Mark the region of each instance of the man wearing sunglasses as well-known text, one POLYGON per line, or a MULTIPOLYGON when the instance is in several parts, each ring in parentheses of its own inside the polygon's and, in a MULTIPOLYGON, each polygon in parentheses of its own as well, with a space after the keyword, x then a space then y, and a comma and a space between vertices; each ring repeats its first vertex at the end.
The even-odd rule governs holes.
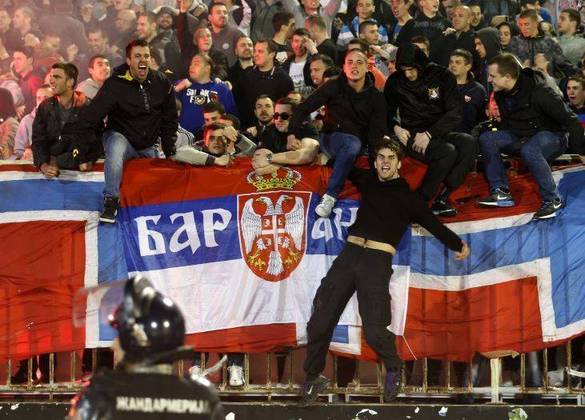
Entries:
POLYGON ((278 100, 275 105, 274 124, 268 127, 263 133, 260 139, 258 149, 263 149, 255 154, 252 163, 253 167, 258 175, 262 175, 274 171, 280 165, 299 165, 308 164, 314 161, 319 149, 318 132, 310 125, 304 124, 299 133, 302 140, 298 140, 296 136, 289 133, 289 123, 295 108, 294 102, 290 98, 286 97, 278 100))

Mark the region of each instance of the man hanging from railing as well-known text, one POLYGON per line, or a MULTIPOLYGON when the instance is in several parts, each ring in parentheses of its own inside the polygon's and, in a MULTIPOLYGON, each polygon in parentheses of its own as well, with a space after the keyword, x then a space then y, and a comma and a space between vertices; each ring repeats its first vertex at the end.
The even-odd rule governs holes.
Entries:
POLYGON ((308 343, 304 368, 306 376, 302 391, 301 405, 305 406, 315 401, 321 391, 328 387, 329 381, 321 373, 325 366, 326 356, 334 329, 349 299, 356 292, 366 340, 384 364, 387 371, 384 390, 384 401, 391 401, 398 393, 402 362, 396 352, 395 337, 387 328, 391 320, 389 296, 389 283, 392 272, 392 258, 396 253, 396 248, 410 223, 416 222, 433 234, 450 249, 454 251, 456 259, 463 260, 469 255, 470 249, 457 235, 439 222, 420 196, 409 189, 408 185, 399 175, 402 154, 400 145, 396 140, 384 139, 373 150, 375 172, 355 168, 350 174, 350 179, 357 187, 363 197, 354 224, 350 227, 346 245, 334 262, 316 293, 313 303, 313 312, 307 326, 308 343))

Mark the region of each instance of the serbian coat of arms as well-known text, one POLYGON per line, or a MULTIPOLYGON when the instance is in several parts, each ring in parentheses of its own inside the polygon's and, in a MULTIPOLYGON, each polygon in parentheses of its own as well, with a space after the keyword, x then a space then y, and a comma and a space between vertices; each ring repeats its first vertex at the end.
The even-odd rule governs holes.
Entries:
POLYGON ((285 191, 269 191, 261 193, 238 195, 239 227, 240 240, 243 258, 250 269, 259 277, 268 281, 278 281, 286 279, 297 268, 305 253, 306 247, 306 214, 311 194, 307 192, 285 191))

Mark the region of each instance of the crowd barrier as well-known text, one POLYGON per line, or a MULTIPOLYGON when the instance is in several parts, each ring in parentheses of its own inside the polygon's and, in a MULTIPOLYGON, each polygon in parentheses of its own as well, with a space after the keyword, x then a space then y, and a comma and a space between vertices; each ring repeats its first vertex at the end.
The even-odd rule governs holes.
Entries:
MULTIPOLYGON (((535 355, 536 366, 530 360, 532 355, 522 354, 515 357, 519 365, 515 370, 502 369, 502 363, 512 359, 498 357, 481 359, 480 363, 461 364, 465 373, 464 377, 457 376, 452 362, 440 362, 427 359, 405 364, 402 371, 401 390, 397 402, 435 402, 439 401, 465 403, 533 402, 537 399, 543 403, 585 405, 585 370, 572 364, 571 342, 554 350, 564 353, 562 364, 549 371, 549 353, 547 349, 535 355), (541 386, 533 386, 529 372, 535 369, 541 386), (432 375, 430 365, 433 361, 439 369, 432 375)), ((299 397, 303 378, 302 365, 304 350, 298 349, 283 353, 246 354, 244 360, 245 384, 241 387, 229 387, 226 367, 209 377, 217 386, 224 401, 273 401, 294 403, 299 397)), ((33 358, 27 360, 25 383, 13 384, 8 373, 15 370, 15 362, 9 361, 0 372, 6 375, 0 390, 2 396, 17 395, 22 398, 56 400, 66 398, 79 391, 90 376, 90 372, 81 372, 80 352, 49 354, 49 371, 41 373, 40 369, 33 370, 33 358)), ((321 401, 350 403, 363 402, 382 403, 384 370, 380 363, 352 360, 332 355, 328 358, 325 373, 331 380, 331 387, 322 393, 321 401)), ((189 360, 175 363, 175 370, 177 375, 188 375, 189 360)), ((98 352, 92 349, 93 371, 111 366, 98 365, 98 352)), ((210 364, 217 361, 217 355, 210 355, 210 364)))
MULTIPOLYGON (((25 303, 20 289, 5 286, 2 292, 9 303, 0 315, 0 357, 8 361, 0 373, 7 376, 1 392, 51 396, 76 392, 81 385, 80 349, 106 346, 112 335, 99 321, 79 334, 66 324, 71 322, 70 308, 52 306, 55 296, 70 304, 74 286, 90 286, 138 272, 156 273, 162 268, 171 273, 184 269, 184 261, 220 271, 237 259, 243 265, 229 268, 234 272, 246 272, 245 280, 264 276, 260 286, 264 292, 289 276, 310 273, 315 288, 326 267, 322 262, 331 260, 340 249, 359 197, 348 183, 340 200, 340 209, 331 220, 317 219, 311 211, 324 189, 329 169, 312 167, 287 169, 275 177, 256 178, 246 160, 226 169, 190 168, 167 161, 130 161, 122 186, 123 205, 119 224, 123 230, 101 242, 113 228, 96 225, 101 201, 101 181, 99 172, 89 174, 65 173, 60 180, 46 181, 30 165, 0 164, 0 229, 4 251, 0 255, 0 278, 29 282, 30 289, 46 287, 40 272, 23 270, 9 258, 25 255, 46 237, 27 237, 26 229, 35 229, 49 217, 68 226, 71 237, 50 241, 60 262, 69 253, 85 256, 58 267, 67 273, 69 296, 49 288, 38 294, 41 308, 25 303), (242 211, 251 198, 268 198, 274 206, 283 195, 296 197, 281 210, 291 213, 294 203, 304 206, 305 218, 303 253, 314 265, 285 268, 279 273, 263 274, 257 266, 249 265, 253 252, 236 259, 246 246, 240 228, 242 211), (41 353, 50 353, 47 383, 37 383, 30 359, 26 384, 12 384, 9 379, 17 360, 41 353), (47 312, 60 314, 53 330, 44 329, 47 312), (194 218, 198 236, 184 236, 190 217, 194 218), (171 222, 181 216, 183 231, 171 222), (26 252, 15 254, 18 245, 26 252), (85 239, 77 244, 76 235, 85 239)), ((399 250, 395 279, 408 278, 412 292, 403 300, 402 325, 396 325, 410 341, 398 339, 402 358, 410 360, 403 373, 403 398, 442 398, 470 394, 482 400, 495 402, 521 394, 541 394, 548 398, 570 398, 582 404, 583 390, 568 340, 583 333, 585 288, 582 247, 575 245, 581 234, 583 195, 583 169, 573 167, 554 172, 568 206, 556 220, 530 224, 530 215, 539 205, 537 189, 525 174, 514 176, 512 190, 518 198, 518 206, 479 224, 489 230, 512 220, 504 239, 470 229, 470 222, 486 213, 472 206, 474 199, 488 191, 481 174, 473 173, 454 198, 461 213, 451 226, 465 236, 478 255, 466 266, 454 266, 445 252, 416 227, 399 250), (459 272, 462 279, 470 278, 491 261, 502 273, 510 263, 521 276, 496 282, 498 286, 515 282, 522 285, 517 295, 522 301, 506 301, 504 296, 490 302, 498 312, 509 311, 506 317, 475 325, 470 318, 470 304, 459 312, 441 311, 424 320, 419 315, 433 308, 419 305, 426 300, 435 303, 472 298, 464 293, 482 291, 484 284, 460 284, 455 288, 424 291, 420 283, 427 278, 449 278, 459 272), (502 370, 514 375, 512 383, 502 381, 501 355, 518 354, 519 366, 502 370), (492 357, 466 367, 456 362, 434 363, 431 359, 467 360, 479 352, 492 357), (549 376, 549 349, 560 344, 564 351, 556 350, 558 366, 549 376), (427 264, 433 259, 445 262, 439 272, 427 264), (466 324, 464 333, 456 329, 446 330, 461 324, 463 315, 466 324), (519 255, 506 255, 516 247, 519 255), (533 387, 529 378, 531 373, 537 384, 533 387), (416 254, 421 245, 426 254, 416 254), (535 266, 536 272, 521 271, 535 266), (496 246, 509 247, 500 252, 496 246)), ((262 346, 253 349, 259 326, 224 325, 228 329, 222 332, 196 324, 187 340, 199 350, 214 352, 246 351, 246 385, 239 390, 226 385, 226 371, 216 379, 223 396, 296 399, 303 376, 300 368, 303 352, 302 328, 310 311, 310 297, 300 306, 301 317, 285 319, 283 330, 264 332, 262 346), (278 349, 300 346, 286 358, 273 352, 278 349), (285 376, 279 379, 277 373, 284 368, 285 376)), ((382 368, 371 360, 371 352, 359 337, 359 320, 348 316, 333 347, 337 354, 360 359, 353 368, 346 357, 331 356, 326 373, 333 381, 329 399, 381 398, 382 368), (357 342, 350 341, 357 330, 357 342)), ((419 182, 425 169, 409 161, 403 174, 412 186, 419 182)), ((187 311, 189 319, 197 319, 185 302, 180 302, 187 311)), ((177 364, 177 374, 185 373, 188 365, 177 364)), ((263 208, 255 207, 260 216, 263 208)))

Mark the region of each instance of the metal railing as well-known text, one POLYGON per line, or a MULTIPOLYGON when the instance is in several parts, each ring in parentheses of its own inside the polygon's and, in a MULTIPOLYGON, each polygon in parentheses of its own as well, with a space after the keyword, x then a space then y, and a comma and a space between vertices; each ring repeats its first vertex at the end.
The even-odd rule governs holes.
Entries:
MULTIPOLYGON (((402 387, 399 399, 443 400, 456 397, 461 401, 489 402, 496 403, 532 395, 558 403, 561 399, 574 404, 585 405, 585 376, 572 363, 573 356, 570 342, 554 349, 561 364, 553 375, 562 376, 562 383, 549 381, 549 350, 519 355, 514 361, 520 365, 515 369, 502 369, 502 361, 511 360, 507 357, 487 359, 478 357, 471 363, 452 363, 424 359, 414 362, 407 362, 402 371, 402 387), (502 382, 502 372, 514 376, 514 381, 502 382)), ((244 360, 244 385, 240 387, 229 387, 227 367, 223 366, 221 373, 211 378, 216 384, 223 399, 236 398, 240 401, 253 401, 292 400, 298 398, 303 377, 302 366, 303 349, 297 349, 285 355, 272 353, 250 355, 246 354, 244 360), (281 358, 280 370, 278 366, 277 358, 281 358), (279 370, 285 374, 279 379, 279 370)), ((79 353, 59 354, 59 371, 55 370, 57 354, 49 354, 48 373, 39 381, 38 374, 39 368, 33 369, 33 359, 28 359, 26 369, 26 382, 17 385, 11 382, 11 374, 15 369, 14 361, 8 361, 6 367, 6 381, 0 388, 0 393, 5 395, 16 394, 24 398, 29 397, 51 399, 73 394, 81 388, 82 382, 79 353), (69 363, 63 363, 63 359, 69 358, 69 363)), ((330 356, 324 373, 331 379, 331 387, 323 394, 331 401, 347 402, 365 400, 373 402, 382 402, 384 374, 382 364, 356 361, 354 365, 346 360, 341 363, 344 367, 340 368, 340 357, 330 356), (353 373, 347 383, 340 382, 339 376, 346 376, 353 368, 353 373)), ((176 362, 176 370, 179 375, 187 374, 189 361, 176 362)), ((93 371, 98 363, 98 352, 93 348, 91 355, 93 371)), ((206 359, 202 356, 203 370, 206 359)))

